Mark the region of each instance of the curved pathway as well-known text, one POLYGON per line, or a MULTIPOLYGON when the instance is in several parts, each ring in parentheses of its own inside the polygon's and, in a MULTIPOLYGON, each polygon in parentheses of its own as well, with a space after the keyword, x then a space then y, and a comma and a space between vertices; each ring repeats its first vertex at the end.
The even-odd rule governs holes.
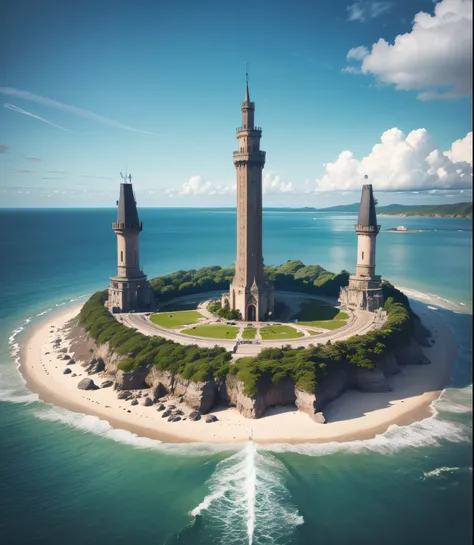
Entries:
MULTIPOLYGON (((253 326, 257 328, 257 334, 255 339, 248 343, 238 345, 233 358, 245 356, 255 356, 265 347, 280 347, 290 345, 295 348, 313 345, 325 344, 329 341, 333 342, 347 339, 355 335, 362 335, 371 330, 378 329, 382 326, 385 320, 385 313, 375 313, 357 310, 353 312, 349 311, 350 318, 345 325, 335 330, 325 330, 311 326, 303 326, 290 322, 272 322, 254 323, 253 326), (278 325, 289 325, 305 335, 294 339, 279 339, 262 341, 258 328, 273 324, 278 325), (311 334, 308 330, 322 332, 315 335, 311 334)), ((160 336, 184 345, 195 345, 209 348, 219 345, 232 352, 238 340, 242 342, 242 332, 248 326, 248 322, 235 322, 239 330, 235 340, 205 338, 182 333, 182 329, 189 329, 193 325, 175 329, 168 329, 150 322, 148 313, 134 313, 132 314, 119 314, 113 315, 123 324, 149 336, 160 336)), ((318 299, 334 305, 335 299, 321 296, 311 296, 307 294, 295 294, 283 292, 279 294, 280 300, 284 299, 294 315, 298 311, 301 300, 318 299)), ((197 309, 204 317, 199 321, 199 325, 218 323, 216 317, 206 310, 209 299, 198 304, 197 309)), ((226 324, 226 319, 221 321, 226 324)))

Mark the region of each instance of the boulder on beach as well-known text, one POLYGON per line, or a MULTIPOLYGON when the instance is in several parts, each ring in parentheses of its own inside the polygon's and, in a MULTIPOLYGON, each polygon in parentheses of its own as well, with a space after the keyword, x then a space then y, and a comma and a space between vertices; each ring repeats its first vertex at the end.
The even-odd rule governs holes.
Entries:
POLYGON ((167 417, 171 415, 171 410, 168 409, 163 412, 162 417, 163 418, 167 417))
POLYGON ((218 421, 218 418, 214 415, 210 415, 206 416, 205 422, 207 423, 210 423, 218 421))
POLYGON ((168 418, 168 422, 176 422, 181 420, 181 417, 176 415, 172 415, 168 418))
POLYGON ((173 414, 178 415, 182 415, 185 413, 182 410, 178 409, 174 411, 173 410, 173 414))
POLYGON ((67 353, 68 349, 67 348, 63 348, 58 351, 61 353, 67 353))
POLYGON ((161 406, 160 404, 158 408, 157 406, 157 411, 161 411, 165 410, 165 407, 162 403, 161 406))
POLYGON ((62 360, 70 360, 71 358, 72 357, 68 354, 64 354, 62 357, 62 360))
POLYGON ((71 369, 69 368, 65 368, 63 372, 63 374, 68 374, 72 373, 71 369))
POLYGON ((79 382, 77 387, 80 389, 85 390, 93 390, 98 389, 98 388, 97 384, 96 386, 93 380, 88 378, 84 378, 79 382))
POLYGON ((169 406, 168 404, 168 409, 171 409, 172 410, 176 408, 176 406, 172 404, 170 404, 169 406))
POLYGON ((74 373, 70 376, 75 377, 78 375, 75 373, 74 373))
POLYGON ((87 368, 88 375, 89 374, 93 374, 98 373, 104 370, 105 368, 105 363, 103 359, 102 358, 94 359, 96 358, 92 359, 87 368))
POLYGON ((124 390, 126 391, 122 391, 118 394, 117 398, 121 400, 126 400, 132 397, 133 395, 130 391, 124 390))
POLYGON ((101 384, 101 388, 105 388, 110 387, 113 385, 113 381, 109 380, 107 381, 106 381, 101 384))
POLYGON ((201 419, 201 413, 198 411, 194 411, 189 414, 189 420, 193 421, 197 421, 201 419))
POLYGON ((151 398, 149 397, 144 397, 141 402, 143 406, 152 406, 153 404, 153 402, 151 398))
POLYGON ((67 360, 66 366, 67 365, 72 365, 76 363, 74 359, 71 359, 67 360))
POLYGON ((132 399, 131 404, 131 405, 136 406, 134 405, 138 405, 138 400, 136 399, 132 399))

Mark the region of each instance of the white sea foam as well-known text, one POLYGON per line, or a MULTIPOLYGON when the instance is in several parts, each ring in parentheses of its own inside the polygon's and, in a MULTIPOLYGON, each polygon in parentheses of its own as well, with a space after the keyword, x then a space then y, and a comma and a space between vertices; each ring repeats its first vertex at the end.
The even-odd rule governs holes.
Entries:
POLYGON ((442 412, 443 413, 457 413, 459 414, 472 412, 472 384, 464 388, 458 389, 452 388, 443 390, 439 398, 433 403, 433 407, 436 413, 442 412))
POLYGON ((313 456, 323 456, 338 453, 355 454, 373 452, 386 455, 390 455, 403 449, 430 446, 439 446, 443 441, 454 442, 470 442, 470 433, 469 426, 440 419, 436 415, 407 426, 391 425, 384 434, 377 435, 372 439, 347 442, 332 442, 320 444, 309 444, 291 445, 287 444, 267 445, 263 447, 274 452, 295 452, 301 454, 313 456))
POLYGON ((40 419, 64 424, 101 437, 141 449, 158 450, 163 453, 167 453, 173 455, 208 455, 223 451, 235 450, 235 446, 222 444, 192 443, 164 443, 158 440, 138 436, 138 435, 123 429, 113 428, 108 421, 103 420, 96 416, 73 412, 61 407, 53 406, 45 406, 41 408, 33 410, 33 415, 40 419))
POLYGON ((208 483, 210 492, 195 509, 190 512, 192 516, 203 516, 211 518, 213 527, 221 533, 219 542, 223 544, 246 544, 251 545, 281 543, 288 541, 296 526, 304 523, 303 518, 291 504, 289 492, 284 485, 283 479, 285 468, 276 458, 263 451, 252 442, 245 444, 243 449, 218 464, 208 483))
POLYGON ((52 310, 50 307, 49 309, 47 309, 37 314, 36 316, 39 317, 46 314, 52 310))
POLYGON ((447 473, 451 474, 460 470, 462 468, 456 467, 440 467, 428 472, 423 472, 424 478, 435 477, 443 476, 447 473))

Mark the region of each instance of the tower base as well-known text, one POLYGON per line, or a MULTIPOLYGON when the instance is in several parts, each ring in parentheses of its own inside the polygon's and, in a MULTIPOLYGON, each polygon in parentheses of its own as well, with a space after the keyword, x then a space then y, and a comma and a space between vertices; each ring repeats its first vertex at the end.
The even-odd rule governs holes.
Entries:
POLYGON ((383 292, 381 286, 381 276, 374 276, 370 278, 366 277, 351 276, 349 280, 349 286, 341 288, 339 298, 339 302, 348 309, 355 310, 366 310, 374 313, 378 309, 383 307, 384 301, 383 292))
POLYGON ((239 286, 231 284, 230 288, 229 295, 223 295, 222 300, 224 306, 226 298, 229 302, 230 310, 238 309, 241 314, 242 320, 249 321, 262 321, 270 319, 274 313, 274 289, 270 284, 262 283, 259 287, 254 283, 251 288, 239 286))
POLYGON ((108 310, 112 313, 141 312, 151 311, 155 310, 155 300, 153 291, 149 284, 145 275, 141 277, 133 278, 111 277, 108 292, 108 299, 106 303, 108 310))

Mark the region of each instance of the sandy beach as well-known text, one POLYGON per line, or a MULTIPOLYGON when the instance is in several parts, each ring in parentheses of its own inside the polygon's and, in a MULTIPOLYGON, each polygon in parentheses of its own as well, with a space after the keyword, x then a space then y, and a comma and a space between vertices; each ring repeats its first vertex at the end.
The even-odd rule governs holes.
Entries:
MULTIPOLYGON (((291 407, 271 408, 264 417, 256 420, 244 418, 234 407, 213 411, 219 421, 207 424, 204 419, 194 422, 187 420, 171 423, 162 417, 156 406, 146 407, 140 404, 132 406, 129 401, 117 400, 117 393, 111 387, 89 391, 79 390, 77 386, 81 379, 89 376, 79 361, 70 366, 72 374, 63 374, 66 364, 54 344, 59 335, 62 339, 61 348, 69 347, 65 332, 66 324, 77 315, 81 307, 76 306, 48 317, 27 335, 20 348, 20 369, 30 390, 38 394, 44 402, 60 406, 75 412, 94 415, 109 422, 112 427, 127 430, 142 436, 169 442, 198 442, 221 443, 243 442, 251 439, 260 443, 318 443, 367 439, 384 432, 392 424, 407 425, 431 415, 431 403, 437 398, 449 379, 449 369, 456 355, 456 342, 451 332, 442 322, 436 312, 426 307, 420 317, 432 334, 435 344, 422 349, 432 364, 415 366, 403 366, 401 373, 390 378, 392 391, 384 393, 367 393, 348 391, 325 409, 324 413, 328 422, 324 425, 313 422, 309 416, 291 407)), ((180 404, 173 397, 163 404, 172 403, 184 411, 183 419, 191 412, 184 404, 180 404)), ((99 386, 108 378, 100 374, 89 377, 99 386)))

